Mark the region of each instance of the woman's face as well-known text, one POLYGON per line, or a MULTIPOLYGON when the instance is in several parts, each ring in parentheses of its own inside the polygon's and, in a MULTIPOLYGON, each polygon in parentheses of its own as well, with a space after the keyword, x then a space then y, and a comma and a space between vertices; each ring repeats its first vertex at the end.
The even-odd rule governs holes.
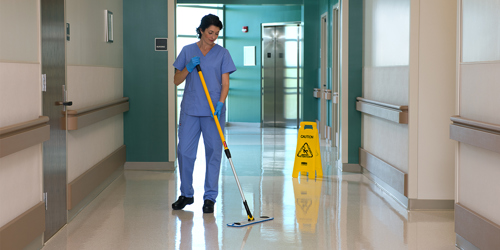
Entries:
POLYGON ((202 36, 201 36, 200 40, 204 40, 202 41, 208 44, 213 45, 217 39, 219 35, 220 30, 219 27, 212 25, 205 29, 205 31, 200 30, 202 36))

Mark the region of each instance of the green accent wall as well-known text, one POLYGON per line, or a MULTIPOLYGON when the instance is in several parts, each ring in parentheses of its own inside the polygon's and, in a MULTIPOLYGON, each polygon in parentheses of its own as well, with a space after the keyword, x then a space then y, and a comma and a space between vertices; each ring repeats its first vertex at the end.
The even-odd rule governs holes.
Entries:
POLYGON ((259 5, 263 4, 268 5, 291 5, 289 4, 299 5, 303 4, 303 0, 177 0, 178 5, 179 4, 222 4, 245 5, 249 6, 254 5, 259 5))
MULTIPOLYGON (((348 124, 349 128, 348 139, 348 163, 359 163, 359 149, 361 146, 361 113, 356 110, 356 98, 362 96, 362 58, 363 14, 363 0, 349 0, 349 63, 348 67, 349 77, 348 88, 349 96, 340 98, 348 98, 348 124)), ((314 35, 313 32, 316 32, 318 41, 315 50, 317 51, 310 51, 310 53, 318 53, 320 48, 320 26, 321 28, 320 18, 323 13, 328 12, 328 48, 326 53, 328 53, 328 68, 331 69, 332 65, 332 14, 333 6, 338 4, 339 0, 324 0, 310 1, 304 0, 305 8, 310 15, 309 19, 305 19, 305 29, 309 29, 307 34, 314 35), (316 27, 312 27, 316 21, 316 27), (316 14, 314 8, 318 9, 316 14)), ((320 58, 318 54, 317 61, 317 70, 314 72, 312 66, 306 61, 306 65, 310 66, 308 79, 317 82, 316 87, 320 87, 319 80, 320 58), (312 75, 316 73, 316 78, 312 75)), ((327 113, 328 119, 327 124, 330 125, 333 120, 331 116, 330 104, 328 103, 328 108, 327 113)), ((328 75, 327 84, 327 88, 332 88, 331 83, 331 75, 328 75)), ((316 117, 320 117, 319 108, 316 114, 316 117)), ((319 100, 315 106, 319 107, 319 100)), ((312 54, 311 59, 316 60, 312 54)), ((339 93, 343 92, 340 88, 339 93)), ((310 90, 305 90, 306 93, 310 90)))
POLYGON ((266 5, 225 5, 225 17, 226 23, 224 24, 225 46, 229 51, 238 70, 230 76, 230 90, 228 98, 228 122, 250 122, 261 123, 261 33, 261 23, 289 22, 296 21, 301 21, 301 5, 272 6, 266 5), (243 46, 256 46, 256 66, 243 66, 243 46), (242 26, 248 26, 248 33, 242 33, 242 26))
POLYGON ((304 0, 303 23, 304 21, 304 63, 302 99, 303 121, 314 121, 319 118, 319 103, 318 99, 314 98, 313 95, 314 88, 319 88, 320 84, 319 71, 320 73, 320 33, 321 15, 319 9, 319 1, 304 0))
MULTIPOLYGON (((238 69, 231 77, 231 89, 228 97, 230 106, 228 116, 230 122, 260 122, 261 103, 260 80, 261 49, 260 32, 260 23, 299 21, 304 22, 304 62, 302 99, 303 121, 313 121, 319 117, 319 101, 312 96, 313 89, 320 86, 319 80, 320 60, 320 26, 321 14, 328 11, 329 23, 327 28, 331 29, 332 8, 339 0, 281 0, 263 1, 240 0, 236 1, 220 0, 216 3, 227 4, 224 32, 226 40, 225 47, 229 50, 238 69), (257 66, 249 67, 243 66, 243 46, 256 46, 256 58, 257 66), (249 33, 241 33, 242 26, 249 26, 249 33), (266 3, 271 5, 258 5, 266 3)), ((124 0, 124 46, 123 58, 124 76, 124 96, 130 97, 130 111, 124 114, 124 137, 127 148, 127 162, 168 162, 168 157, 168 75, 167 70, 169 66, 167 58, 169 52, 155 52, 154 46, 154 37, 167 37, 167 1, 154 0, 145 2, 130 0, 124 0)), ((349 96, 344 98, 349 98, 349 137, 348 141, 349 163, 359 163, 358 149, 361 145, 361 114, 355 109, 356 97, 362 96, 362 46, 363 0, 349 0, 349 96)), ((331 32, 328 39, 328 66, 332 66, 331 49, 331 32)), ((207 0, 178 0, 178 3, 207 3, 207 0)))
POLYGON ((348 103, 348 124, 349 128, 348 137, 348 163, 359 163, 359 149, 361 146, 361 134, 362 130, 361 125, 361 112, 356 110, 356 98, 362 96, 362 71, 363 23, 363 0, 349 0, 349 66, 348 64, 349 79, 348 88, 349 86, 348 103))
POLYGON ((123 46, 124 96, 129 97, 130 105, 130 110, 124 114, 124 141, 127 148, 127 162, 168 162, 168 107, 167 90, 168 76, 167 70, 169 66, 167 57, 169 52, 154 51, 154 38, 167 38, 167 5, 167 1, 154 0, 146 1, 123 0, 123 21, 124 39, 123 46))

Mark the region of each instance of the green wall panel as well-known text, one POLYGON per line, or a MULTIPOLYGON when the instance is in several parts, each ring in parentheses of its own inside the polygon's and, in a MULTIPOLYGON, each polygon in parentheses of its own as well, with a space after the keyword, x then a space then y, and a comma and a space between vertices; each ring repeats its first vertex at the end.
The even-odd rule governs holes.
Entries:
POLYGON ((300 5, 303 3, 303 0, 177 0, 178 5, 179 4, 228 4, 249 5, 258 5, 262 4, 271 5, 269 4, 278 5, 287 5, 291 4, 300 5))
POLYGON ((146 1, 124 0, 123 4, 124 48, 123 56, 124 78, 124 96, 130 97, 130 110, 124 114, 124 140, 127 147, 127 162, 168 162, 168 106, 167 91, 168 75, 167 70, 169 66, 167 57, 168 52, 154 51, 154 37, 167 37, 167 1, 154 0, 146 1))
POLYGON ((261 119, 261 23, 301 21, 301 5, 276 6, 244 5, 226 5, 225 12, 225 46, 229 51, 238 70, 231 75, 230 86, 230 90, 228 100, 228 118, 229 122, 251 122, 260 123, 261 119), (243 46, 256 46, 256 66, 243 66, 243 46), (249 33, 242 33, 242 26, 249 26, 249 33))
POLYGON ((362 96, 362 49, 363 43, 362 39, 363 33, 363 0, 349 0, 349 63, 348 68, 349 75, 348 92, 348 124, 349 128, 348 137, 348 163, 359 163, 359 149, 361 146, 361 113, 356 110, 356 98, 362 96))
POLYGON ((320 32, 321 16, 319 8, 319 1, 310 1, 304 0, 304 12, 303 16, 304 28, 304 77, 303 81, 304 85, 302 94, 303 100, 302 104, 303 114, 303 121, 314 121, 319 118, 319 103, 318 99, 314 98, 313 95, 314 88, 320 88, 319 78, 320 62, 320 32))

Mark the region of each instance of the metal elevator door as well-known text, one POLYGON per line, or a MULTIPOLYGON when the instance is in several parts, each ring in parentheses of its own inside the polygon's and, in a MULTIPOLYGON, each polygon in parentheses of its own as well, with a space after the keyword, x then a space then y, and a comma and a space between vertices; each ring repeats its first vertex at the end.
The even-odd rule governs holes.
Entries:
POLYGON ((301 23, 292 23, 294 24, 272 25, 263 24, 262 29, 262 125, 265 127, 288 127, 299 128, 300 118, 301 61, 301 23))
POLYGON ((42 75, 45 75, 46 83, 46 91, 42 93, 43 101, 43 115, 50 117, 50 139, 43 143, 43 187, 46 204, 44 242, 49 239, 67 223, 67 202, 66 191, 67 181, 66 170, 66 131, 61 129, 61 120, 64 116, 64 106, 57 102, 65 102, 65 84, 66 80, 65 71, 65 17, 65 0, 41 0, 41 43, 42 75))

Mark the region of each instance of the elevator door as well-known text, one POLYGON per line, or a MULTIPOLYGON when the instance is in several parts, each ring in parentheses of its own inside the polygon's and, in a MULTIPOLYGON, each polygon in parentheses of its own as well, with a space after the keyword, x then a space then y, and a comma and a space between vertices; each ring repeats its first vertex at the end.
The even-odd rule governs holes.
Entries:
POLYGON ((263 25, 262 37, 262 124, 266 127, 289 127, 298 128, 300 116, 300 65, 300 36, 301 28, 300 24, 286 24, 288 25, 270 26, 263 25))
POLYGON ((46 90, 43 94, 43 115, 50 117, 50 139, 43 143, 43 186, 46 202, 45 225, 44 241, 48 240, 60 229, 67 223, 66 188, 67 181, 66 174, 66 131, 61 129, 61 118, 65 117, 63 116, 65 97, 65 39, 64 0, 41 0, 41 40, 42 62, 42 72, 46 77, 46 90))

